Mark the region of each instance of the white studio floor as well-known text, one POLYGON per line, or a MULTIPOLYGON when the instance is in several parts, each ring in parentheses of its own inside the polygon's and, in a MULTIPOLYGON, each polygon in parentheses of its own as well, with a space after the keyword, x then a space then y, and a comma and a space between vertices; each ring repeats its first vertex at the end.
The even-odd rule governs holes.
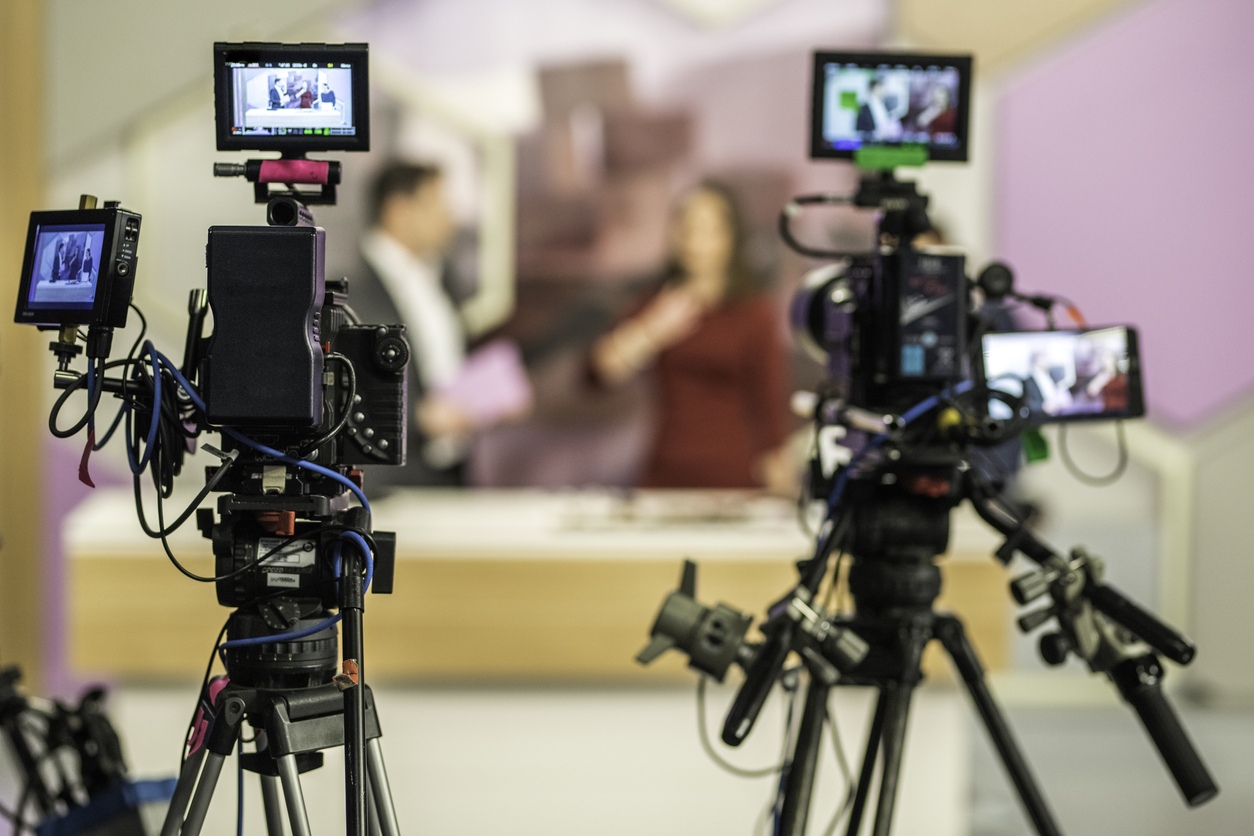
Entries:
MULTIPOLYGON (((388 688, 376 690, 384 734, 384 751, 403 834, 546 836, 662 836, 677 834, 750 834, 775 788, 773 778, 738 779, 715 766, 702 751, 697 734, 694 688, 641 690, 506 688, 410 689, 388 688)), ((922 689, 913 707, 896 832, 954 836, 969 833, 971 755, 965 698, 955 690, 922 689)), ((127 687, 114 693, 111 710, 138 778, 172 775, 194 696, 192 690, 127 687)), ((344 807, 340 750, 334 750, 322 769, 304 776, 304 789, 314 833, 327 835, 340 830, 344 807)), ((782 724, 781 706, 773 696, 746 745, 725 755, 739 765, 757 767, 778 758, 782 724)), ((854 770, 863 742, 872 693, 840 689, 832 701, 854 770)), ((843 792, 829 739, 822 761, 810 833, 822 833, 843 792)), ((225 836, 234 832, 237 776, 232 758, 224 774, 203 833, 225 836)), ((246 833, 264 833, 260 794, 254 776, 245 775, 246 833)), ((732 690, 711 688, 709 722, 715 739, 732 690)))
MULTIPOLYGON (((697 737, 694 689, 522 688, 385 688, 376 690, 384 732, 384 747, 402 831, 409 836, 476 836, 492 834, 564 836, 751 834, 775 786, 771 779, 742 779, 727 774, 707 760, 697 737)), ((1197 810, 1187 809, 1131 712, 1120 705, 1096 707, 1009 707, 1008 716, 1067 836, 1154 836, 1250 834, 1254 825, 1254 711, 1183 711, 1186 723, 1222 789, 1219 798, 1197 810)), ((927 686, 919 692, 912 715, 894 836, 1028 836, 1032 833, 961 691, 927 686)), ((195 693, 191 688, 129 686, 114 689, 110 708, 136 778, 171 776, 195 693)), ((343 831, 342 757, 333 749, 324 768, 303 778, 314 833, 328 836, 343 831)), ((742 751, 721 750, 737 765, 757 767, 779 756, 782 708, 774 696, 742 751)), ((853 769, 862 747, 872 694, 856 689, 838 689, 832 701, 853 769)), ((822 834, 843 790, 829 743, 824 753, 810 835, 822 834)), ((234 834, 237 777, 233 759, 225 770, 204 833, 211 836, 234 834)), ((246 834, 264 834, 260 796, 254 776, 246 776, 246 834)), ((711 688, 709 723, 714 738, 732 690, 711 688)), ((4 762, 0 783, 14 792, 11 765, 4 762)))

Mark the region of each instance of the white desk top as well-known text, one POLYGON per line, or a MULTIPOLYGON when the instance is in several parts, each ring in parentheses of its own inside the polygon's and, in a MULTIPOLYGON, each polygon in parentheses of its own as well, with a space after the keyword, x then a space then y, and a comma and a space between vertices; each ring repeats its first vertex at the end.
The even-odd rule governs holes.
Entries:
MULTIPOLYGON (((397 532, 398 558, 492 558, 596 560, 600 558, 673 559, 679 554, 703 560, 772 559, 793 560, 810 552, 813 540, 799 528, 792 502, 738 492, 675 491, 641 491, 630 495, 603 491, 475 490, 412 490, 400 492, 373 504, 375 529, 397 532)), ((99 489, 68 516, 65 531, 67 553, 73 557, 164 556, 158 542, 145 536, 136 522, 131 489, 99 489)), ((951 551, 987 558, 1001 541, 964 506, 952 515, 951 551)), ((169 539, 176 555, 209 555, 209 543, 199 535, 193 518, 169 539)), ((167 520, 175 516, 195 494, 178 494, 167 503, 167 520)), ((148 505, 149 525, 156 526, 155 507, 148 505)))

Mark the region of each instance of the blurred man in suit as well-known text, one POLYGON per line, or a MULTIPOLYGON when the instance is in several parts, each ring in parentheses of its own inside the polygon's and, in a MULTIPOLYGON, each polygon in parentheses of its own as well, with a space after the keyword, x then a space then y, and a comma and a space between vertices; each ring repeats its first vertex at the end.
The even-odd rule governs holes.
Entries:
POLYGON ((445 199, 443 177, 437 167, 392 162, 377 175, 371 192, 370 209, 373 227, 362 242, 363 267, 350 282, 350 304, 364 323, 404 324, 412 352, 410 371, 410 436, 407 465, 403 468, 373 467, 369 477, 372 485, 454 486, 463 484, 463 467, 473 423, 461 409, 435 392, 456 380, 465 359, 465 334, 456 309, 441 283, 443 257, 455 231, 452 214, 445 199))

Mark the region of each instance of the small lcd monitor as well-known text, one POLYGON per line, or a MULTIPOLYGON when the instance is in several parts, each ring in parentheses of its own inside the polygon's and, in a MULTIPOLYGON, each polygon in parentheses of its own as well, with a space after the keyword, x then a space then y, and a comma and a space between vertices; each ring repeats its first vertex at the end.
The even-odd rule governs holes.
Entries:
POLYGON ((218 150, 280 150, 293 157, 309 152, 337 150, 360 151, 369 150, 368 47, 364 44, 316 44, 216 43, 214 49, 215 93, 218 150))
MULTIPOLYGON (((1132 418, 1144 415, 1137 332, 1128 325, 1084 330, 1046 331, 985 334, 982 339, 985 378, 989 387, 1022 398, 1030 419, 1037 423, 1132 418)), ((1003 401, 991 401, 990 418, 1010 419, 1010 407, 1003 401)))
POLYGON ((35 212, 31 214, 15 318, 17 322, 54 325, 89 324, 124 326, 133 283, 140 217, 124 209, 103 209, 35 212))
POLYGON ((896 53, 857 53, 820 51, 814 54, 810 157, 815 158, 854 158, 860 149, 888 147, 918 147, 925 150, 929 160, 967 161, 971 56, 943 56, 896 53))

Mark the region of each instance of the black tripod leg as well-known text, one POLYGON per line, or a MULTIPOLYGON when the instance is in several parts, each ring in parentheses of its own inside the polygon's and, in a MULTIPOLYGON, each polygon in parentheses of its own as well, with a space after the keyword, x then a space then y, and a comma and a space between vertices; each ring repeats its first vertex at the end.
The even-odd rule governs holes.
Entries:
POLYGON ((937 616, 934 631, 953 660, 970 694, 991 739, 1029 817, 1040 836, 1060 836, 1061 833, 1009 726, 985 683, 983 669, 960 621, 951 616, 937 616))
POLYGON ((812 797, 813 784, 816 773, 826 715, 826 705, 830 687, 812 676, 807 691, 806 702, 793 751, 786 782, 778 832, 782 836, 804 836, 812 797))
POLYGON ((362 620, 364 603, 362 571, 362 557, 354 546, 343 552, 343 579, 341 583, 341 609, 343 629, 343 657, 346 664, 355 664, 358 681, 344 691, 345 771, 347 836, 366 836, 367 812, 366 759, 364 676, 364 645, 362 633, 362 620))
POLYGON ((185 819, 182 823, 181 836, 199 836, 210 803, 226 757, 234 749, 245 710, 244 701, 238 697, 231 697, 225 700, 214 721, 206 748, 203 768, 185 819))
POLYGON ((888 698, 885 690, 880 688, 876 706, 868 736, 866 747, 854 800, 851 808, 847 836, 857 836, 860 826, 878 755, 888 698))
POLYGON ((873 836, 888 836, 893 816, 904 747, 904 742, 911 700, 913 693, 913 685, 904 683, 891 683, 886 685, 882 693, 887 694, 884 713, 883 746, 883 761, 873 836))

